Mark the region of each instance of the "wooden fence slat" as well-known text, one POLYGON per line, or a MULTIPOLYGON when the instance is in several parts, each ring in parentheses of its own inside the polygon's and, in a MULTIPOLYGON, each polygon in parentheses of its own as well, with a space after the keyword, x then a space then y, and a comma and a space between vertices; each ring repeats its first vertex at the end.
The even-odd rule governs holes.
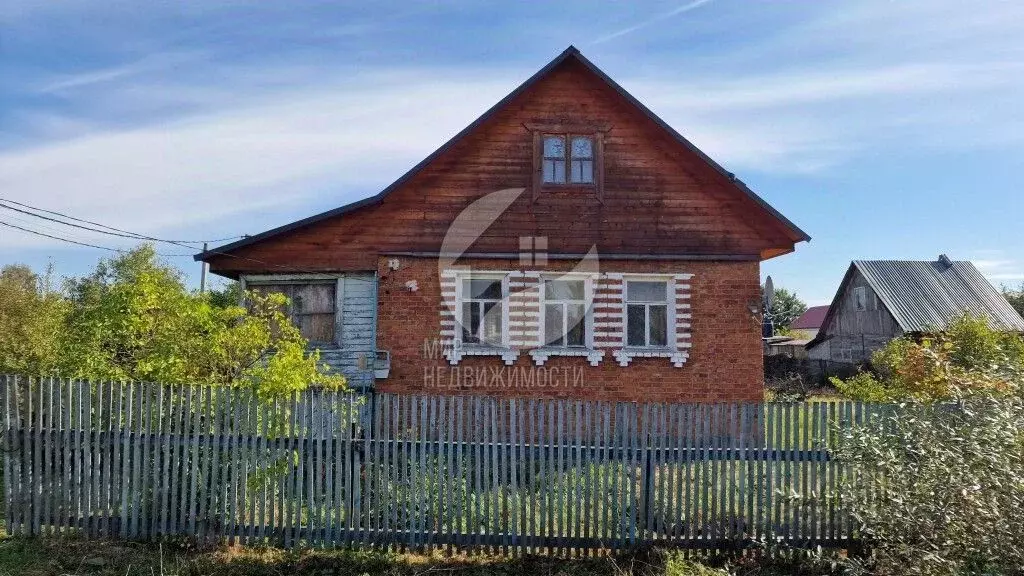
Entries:
POLYGON ((176 534, 247 544, 270 541, 281 545, 399 547, 404 550, 479 549, 510 555, 545 553, 568 557, 591 556, 596 550, 670 541, 684 547, 711 547, 769 535, 801 543, 834 545, 857 536, 851 513, 835 498, 842 482, 852 482, 872 504, 878 497, 865 483, 864 472, 831 458, 837 432, 868 423, 882 408, 852 402, 679 404, 425 396, 379 394, 364 401, 351 394, 325 390, 297 392, 288 400, 263 402, 250 390, 205 386, 165 385, 1 376, 0 385, 3 435, 4 519, 10 534, 75 534, 140 539, 176 534))

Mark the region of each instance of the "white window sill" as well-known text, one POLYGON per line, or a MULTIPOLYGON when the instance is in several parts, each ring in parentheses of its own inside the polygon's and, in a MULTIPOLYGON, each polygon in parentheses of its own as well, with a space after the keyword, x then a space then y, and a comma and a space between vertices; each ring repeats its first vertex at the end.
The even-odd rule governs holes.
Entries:
POLYGON ((533 359, 536 365, 541 366, 552 356, 586 357, 591 366, 597 366, 603 358, 605 353, 603 350, 598 350, 582 347, 567 347, 549 346, 530 350, 529 354, 533 359))
POLYGON ((618 361, 619 365, 625 367, 635 358, 669 358, 676 368, 681 368, 687 360, 689 355, 689 351, 668 347, 628 347, 614 351, 613 356, 618 361))
POLYGON ((506 365, 512 365, 518 357, 519 351, 512 348, 482 344, 462 344, 457 342, 453 347, 445 352, 445 356, 451 365, 456 365, 466 356, 500 356, 506 365))

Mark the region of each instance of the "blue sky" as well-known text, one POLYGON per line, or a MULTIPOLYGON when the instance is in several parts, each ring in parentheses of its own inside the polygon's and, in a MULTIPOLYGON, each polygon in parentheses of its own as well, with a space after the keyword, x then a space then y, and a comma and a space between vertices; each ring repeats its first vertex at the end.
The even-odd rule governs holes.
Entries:
MULTIPOLYGON (((0 10, 0 196, 161 238, 215 238, 257 232, 376 193, 571 43, 635 95, 814 237, 794 253, 765 263, 762 270, 812 303, 827 303, 851 258, 932 259, 943 251, 955 259, 972 259, 995 284, 1024 282, 1024 206, 1020 183, 1024 162, 1024 2, 946 0, 749 2, 738 0, 699 0, 687 2, 318 2, 215 0, 191 3, 120 0, 4 0, 0 10)), ((0 262, 53 263, 61 275, 88 271, 103 253, 0 228, 0 262)), ((4 211, 6 222, 106 246, 127 246, 115 238, 70 231, 4 211)), ((198 265, 185 256, 169 258, 197 277, 198 265)))

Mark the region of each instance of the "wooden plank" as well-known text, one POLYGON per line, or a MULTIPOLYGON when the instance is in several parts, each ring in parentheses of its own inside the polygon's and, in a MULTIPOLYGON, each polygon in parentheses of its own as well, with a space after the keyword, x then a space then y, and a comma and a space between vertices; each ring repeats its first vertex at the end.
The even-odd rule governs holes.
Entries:
POLYGON ((4 525, 9 533, 14 533, 17 490, 15 488, 20 479, 16 474, 14 463, 16 426, 14 422, 16 413, 13 401, 14 392, 13 388, 14 384, 12 376, 4 375, 0 379, 2 383, 3 393, 4 419, 3 446, 3 463, 4 479, 3 483, 4 493, 4 525))
POLYGON ((139 521, 140 499, 144 489, 141 480, 141 461, 144 438, 142 431, 144 422, 143 409, 145 391, 141 384, 134 382, 129 382, 130 395, 132 399, 130 431, 129 440, 132 454, 129 472, 131 490, 127 497, 127 512, 129 519, 125 530, 126 538, 135 539, 139 537, 139 521))

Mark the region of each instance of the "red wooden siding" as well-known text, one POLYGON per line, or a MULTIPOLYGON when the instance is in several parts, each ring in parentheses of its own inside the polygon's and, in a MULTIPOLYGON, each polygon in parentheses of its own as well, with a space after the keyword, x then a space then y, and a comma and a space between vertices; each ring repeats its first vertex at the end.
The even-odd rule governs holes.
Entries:
POLYGON ((790 251, 797 239, 792 231, 736 188, 734 183, 672 137, 576 59, 567 59, 379 203, 235 249, 232 256, 210 257, 212 271, 226 275, 253 272, 376 270, 378 254, 396 252, 437 252, 452 220, 473 201, 493 191, 519 187, 527 189, 469 250, 481 253, 517 253, 521 236, 546 236, 551 254, 583 254, 596 244, 601 254, 694 255, 764 258, 790 251), (544 124, 601 125, 611 127, 604 136, 603 199, 588 189, 542 190, 534 201, 534 139, 528 125, 544 124))

